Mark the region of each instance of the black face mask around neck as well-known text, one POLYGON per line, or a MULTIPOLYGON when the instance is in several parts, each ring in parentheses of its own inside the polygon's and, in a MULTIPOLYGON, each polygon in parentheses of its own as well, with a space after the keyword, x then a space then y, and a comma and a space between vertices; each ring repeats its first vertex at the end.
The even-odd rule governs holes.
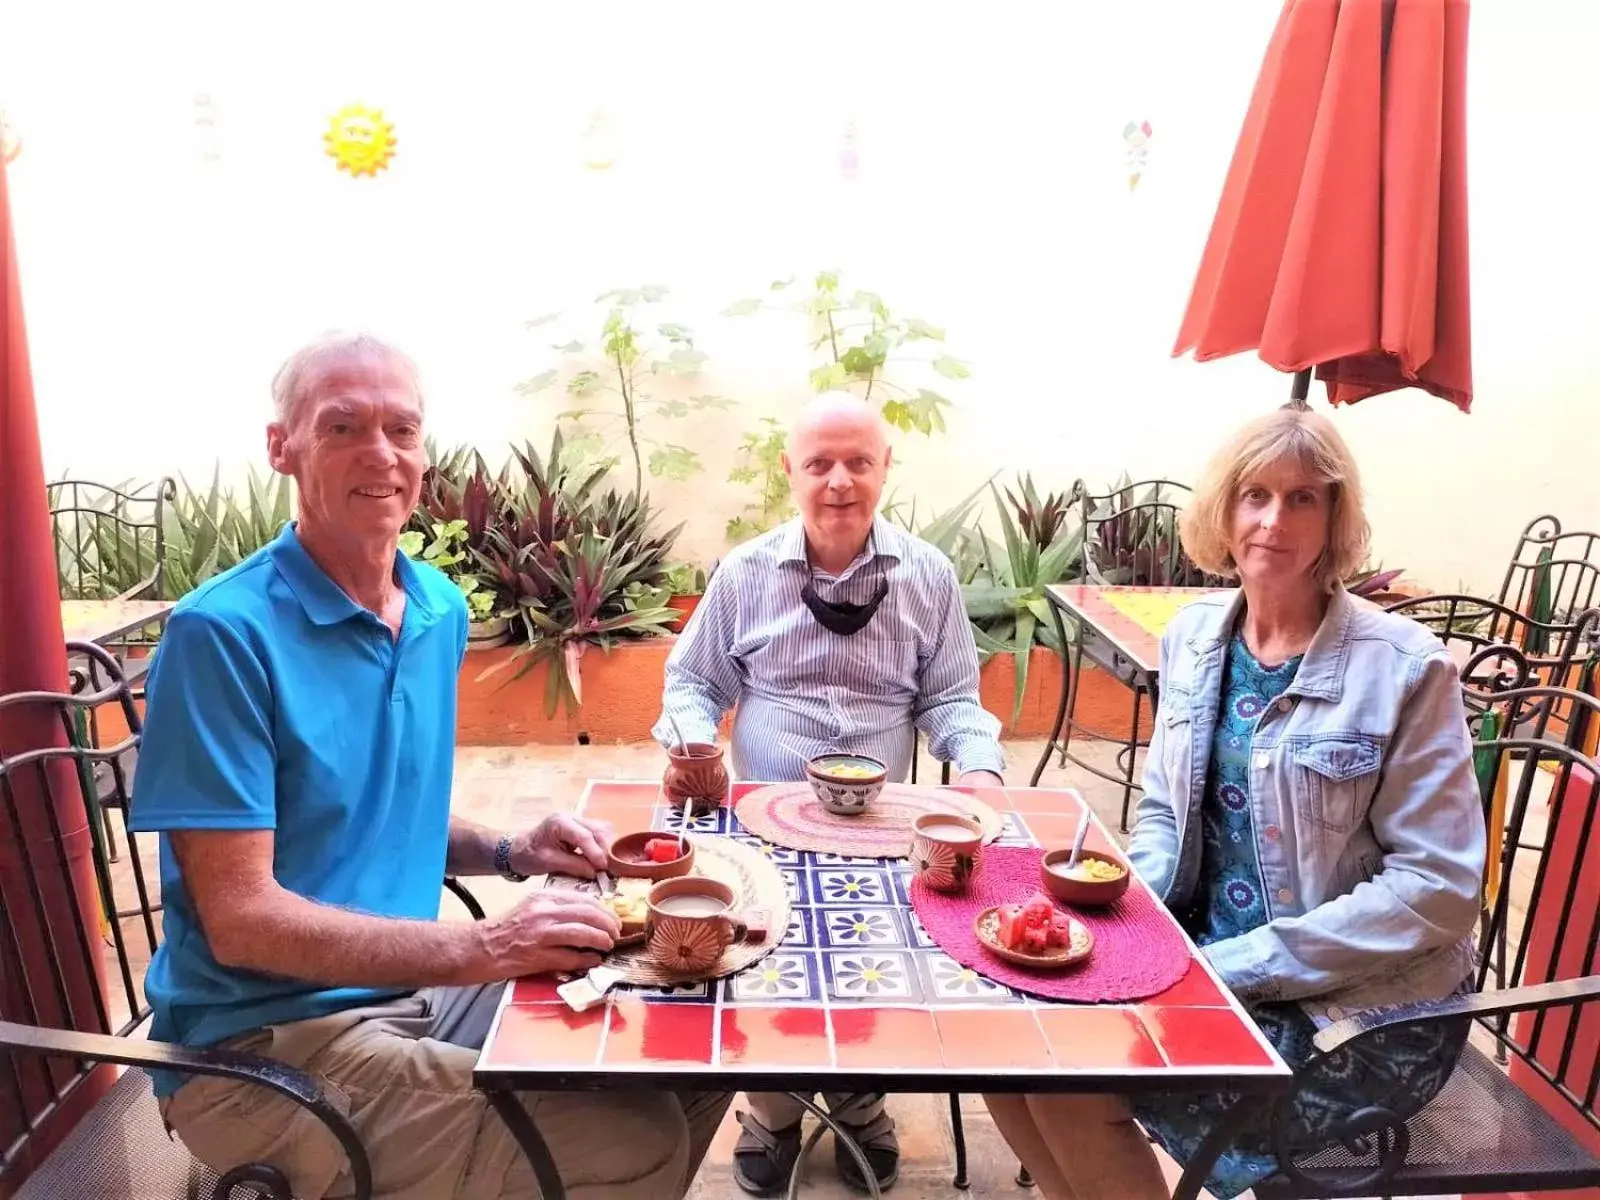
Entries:
POLYGON ((860 604, 822 599, 815 591, 813 580, 809 577, 802 590, 801 598, 813 616, 824 628, 837 635, 850 636, 860 631, 870 622, 888 591, 888 578, 883 576, 870 600, 860 604))
MULTIPOLYGON (((888 591, 888 579, 886 574, 882 576, 873 595, 864 603, 825 600, 818 595, 814 587, 815 571, 811 562, 808 546, 806 558, 808 577, 800 596, 815 619, 826 629, 839 636, 851 636, 863 629, 871 620, 888 591)), ((870 534, 868 548, 875 549, 870 534)))

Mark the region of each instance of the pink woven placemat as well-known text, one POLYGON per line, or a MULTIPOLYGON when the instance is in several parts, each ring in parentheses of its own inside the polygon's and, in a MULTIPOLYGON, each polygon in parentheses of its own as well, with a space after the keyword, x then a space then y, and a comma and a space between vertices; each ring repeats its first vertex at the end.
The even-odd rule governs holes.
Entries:
POLYGON ((932 939, 951 959, 1017 991, 1051 999, 1090 1002, 1129 1002, 1161 993, 1182 979, 1192 963, 1188 945, 1166 914, 1144 888, 1134 885, 1113 905, 1099 909, 1069 909, 1096 939, 1090 958, 1081 965, 1054 972, 1035 971, 1009 964, 982 947, 972 929, 976 914, 993 905, 1022 902, 1041 890, 1039 870, 1044 851, 1036 848, 987 846, 982 852, 979 865, 965 892, 955 895, 938 894, 914 879, 909 892, 915 912, 932 939))

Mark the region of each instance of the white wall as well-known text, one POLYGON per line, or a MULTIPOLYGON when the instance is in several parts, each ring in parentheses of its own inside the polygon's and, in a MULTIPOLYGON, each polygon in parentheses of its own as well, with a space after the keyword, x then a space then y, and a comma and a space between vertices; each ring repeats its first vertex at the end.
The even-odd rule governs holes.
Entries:
MULTIPOLYGON (((1171 343, 1279 0, 1127 0, 1114 4, 936 3, 453 4, 297 3, 148 6, 0 0, 0 102, 25 140, 10 173, 47 467, 113 478, 259 461, 270 373, 297 341, 331 325, 364 325, 399 340, 423 364, 436 436, 499 448, 510 438, 547 439, 553 403, 516 396, 514 383, 554 363, 548 330, 525 331, 523 321, 551 309, 582 308, 604 289, 657 281, 674 289, 660 316, 694 326, 714 368, 707 387, 741 398, 741 409, 692 430, 714 470, 691 485, 655 489, 672 514, 692 521, 682 549, 709 559, 743 493, 722 480, 736 431, 805 394, 802 327, 777 316, 719 318, 722 307, 780 277, 835 266, 900 310, 949 328, 948 350, 972 364, 948 438, 904 441, 896 484, 931 505, 957 498, 996 468, 1032 470, 1044 485, 1107 481, 1122 469, 1189 477, 1226 427, 1283 400, 1289 383, 1250 355, 1202 365, 1170 358, 1171 343), (372 180, 337 173, 320 140, 329 113, 353 101, 382 105, 401 139, 392 169, 372 180), (578 134, 595 104, 612 112, 619 158, 606 173, 582 167, 578 134), (1140 187, 1128 190, 1122 127, 1146 119, 1156 130, 1140 187), (202 91, 216 98, 222 158, 197 157, 192 101, 202 91), (839 131, 852 113, 859 126, 860 178, 840 179, 839 131)), ((1469 117, 1477 401, 1470 417, 1423 393, 1401 392, 1337 413, 1367 472, 1378 555, 1434 586, 1491 585, 1522 521, 1549 509, 1574 526, 1600 527, 1600 487, 1593 464, 1600 248, 1593 203, 1600 13, 1564 0, 1480 0, 1473 15, 1469 117)))

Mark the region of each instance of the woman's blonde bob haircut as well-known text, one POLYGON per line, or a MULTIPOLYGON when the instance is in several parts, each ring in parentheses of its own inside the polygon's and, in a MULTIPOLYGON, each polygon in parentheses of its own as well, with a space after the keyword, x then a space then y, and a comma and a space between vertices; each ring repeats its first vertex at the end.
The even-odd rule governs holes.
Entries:
POLYGON ((1321 587, 1331 593, 1365 564, 1371 530, 1364 513, 1359 472, 1346 443, 1331 421, 1306 409, 1285 407, 1246 423, 1214 454, 1180 518, 1179 529, 1183 549, 1202 570, 1234 579, 1238 576, 1231 550, 1236 504, 1242 484, 1276 464, 1296 462, 1314 479, 1328 485, 1329 521, 1327 545, 1312 569, 1321 587))

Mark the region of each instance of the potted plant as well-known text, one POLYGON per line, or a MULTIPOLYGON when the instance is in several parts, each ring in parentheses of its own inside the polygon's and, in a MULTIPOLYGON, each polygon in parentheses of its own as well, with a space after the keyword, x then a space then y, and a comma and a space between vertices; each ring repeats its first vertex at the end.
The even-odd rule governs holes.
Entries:
POLYGON ((675 632, 681 632, 700 602, 707 585, 707 573, 687 563, 671 565, 664 573, 664 581, 668 594, 666 606, 680 614, 669 623, 668 628, 675 632))
POLYGON ((459 519, 431 523, 429 535, 410 528, 402 534, 399 541, 400 549, 410 557, 435 566, 455 582, 467 602, 469 613, 468 650, 484 650, 504 644, 510 637, 510 617, 501 611, 496 587, 473 569, 467 520, 459 519))

